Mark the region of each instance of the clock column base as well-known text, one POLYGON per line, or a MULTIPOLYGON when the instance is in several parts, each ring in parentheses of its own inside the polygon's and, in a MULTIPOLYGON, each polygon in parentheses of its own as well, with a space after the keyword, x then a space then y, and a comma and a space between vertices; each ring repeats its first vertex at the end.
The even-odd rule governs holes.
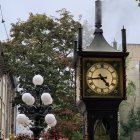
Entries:
POLYGON ((118 140, 118 113, 114 111, 98 111, 94 112, 90 111, 87 111, 87 126, 88 140, 118 140))
POLYGON ((85 140, 118 140, 118 107, 120 102, 116 102, 116 103, 114 106, 113 103, 115 103, 115 99, 114 102, 111 100, 105 103, 105 101, 101 101, 101 99, 98 103, 98 105, 95 102, 97 101, 93 101, 89 103, 89 101, 85 103, 87 109, 85 110, 84 115, 85 125, 85 136, 86 134, 88 139, 85 140), (87 106, 90 105, 90 107, 87 106), (99 103, 100 101, 100 105, 99 103), (96 104, 96 106, 94 105, 96 104))

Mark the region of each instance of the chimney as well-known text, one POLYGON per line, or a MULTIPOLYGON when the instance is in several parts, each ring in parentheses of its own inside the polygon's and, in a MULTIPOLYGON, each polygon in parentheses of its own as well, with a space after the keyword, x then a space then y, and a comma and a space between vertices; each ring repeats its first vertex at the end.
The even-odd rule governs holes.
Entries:
POLYGON ((102 4, 100 0, 96 0, 95 3, 95 27, 99 29, 100 28, 102 27, 102 4))

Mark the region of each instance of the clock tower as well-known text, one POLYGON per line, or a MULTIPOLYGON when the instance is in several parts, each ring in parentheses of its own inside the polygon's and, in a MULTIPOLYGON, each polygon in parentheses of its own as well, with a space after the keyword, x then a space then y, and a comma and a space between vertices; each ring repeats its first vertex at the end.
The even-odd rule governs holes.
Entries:
POLYGON ((122 32, 122 51, 117 50, 108 44, 103 35, 103 30, 100 28, 102 27, 101 20, 102 19, 101 14, 101 0, 96 0, 95 3, 95 18, 96 16, 94 38, 90 45, 86 48, 82 47, 82 27, 79 28, 78 38, 78 42, 75 40, 74 54, 73 65, 75 69, 75 94, 76 92, 75 99, 76 103, 79 110, 84 116, 84 136, 89 140, 118 140, 118 111, 119 105, 122 101, 126 99, 126 72, 125 61, 128 54, 126 47, 126 31, 123 27, 122 32))

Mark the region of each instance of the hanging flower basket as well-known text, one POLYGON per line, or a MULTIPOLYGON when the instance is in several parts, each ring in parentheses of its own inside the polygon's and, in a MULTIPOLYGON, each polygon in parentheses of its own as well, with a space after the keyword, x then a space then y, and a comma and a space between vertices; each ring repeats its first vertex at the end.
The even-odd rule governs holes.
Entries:
POLYGON ((35 139, 27 134, 20 134, 16 136, 15 139, 16 140, 33 140, 35 139))
POLYGON ((59 134, 59 133, 56 129, 52 128, 53 129, 49 129, 49 130, 42 133, 41 136, 42 139, 40 140, 57 140, 55 139, 60 140, 67 140, 69 139, 60 135, 62 134, 59 134))

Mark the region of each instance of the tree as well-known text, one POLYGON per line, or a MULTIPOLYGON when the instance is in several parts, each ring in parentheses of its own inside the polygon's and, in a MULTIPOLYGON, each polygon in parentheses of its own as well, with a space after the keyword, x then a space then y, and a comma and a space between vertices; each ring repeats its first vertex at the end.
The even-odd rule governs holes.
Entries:
POLYGON ((72 130, 80 130, 82 125, 80 116, 75 106, 74 101, 74 85, 73 80, 74 72, 71 66, 71 55, 73 50, 73 46, 74 34, 76 33, 79 26, 79 22, 75 21, 70 13, 65 8, 56 12, 59 14, 59 18, 50 17, 44 14, 43 15, 39 14, 34 15, 31 12, 27 21, 23 21, 19 20, 16 24, 12 24, 11 32, 11 40, 6 42, 1 42, 1 46, 3 49, 5 60, 7 63, 8 72, 17 77, 19 77, 19 87, 24 89, 20 92, 27 91, 32 91, 33 87, 32 81, 32 77, 36 74, 41 74, 44 78, 44 85, 47 85, 51 92, 54 100, 54 109, 57 115, 58 122, 57 129, 62 131, 66 135, 72 135, 72 130))
POLYGON ((85 49, 86 47, 90 46, 91 43, 93 39, 93 35, 94 31, 92 26, 88 23, 89 22, 85 20, 83 24, 83 45, 85 49))
MULTIPOLYGON (((134 130, 135 129, 138 127, 138 121, 137 121, 140 116, 139 115, 139 111, 140 113, 139 109, 135 112, 134 113, 134 109, 136 98, 135 94, 136 86, 134 82, 130 80, 128 80, 127 85, 127 97, 130 98, 131 96, 131 106, 132 106, 129 112, 128 111, 127 120, 126 122, 123 122, 121 119, 120 124, 120 135, 119 140, 129 140, 131 135, 132 135, 132 133, 134 130)), ((122 104, 124 109, 130 105, 127 101, 123 101, 121 105, 121 109, 122 108, 122 104)), ((123 112, 121 112, 119 113, 123 115, 123 112)), ((140 122, 139 123, 140 125, 140 122)))
POLYGON ((140 0, 136 0, 138 3, 139 8, 140 6, 140 0))
POLYGON ((128 117, 128 121, 125 123, 121 122, 121 127, 120 136, 120 140, 130 140, 131 137, 134 131, 140 130, 140 108, 138 108, 135 113, 133 109, 129 112, 128 117))

